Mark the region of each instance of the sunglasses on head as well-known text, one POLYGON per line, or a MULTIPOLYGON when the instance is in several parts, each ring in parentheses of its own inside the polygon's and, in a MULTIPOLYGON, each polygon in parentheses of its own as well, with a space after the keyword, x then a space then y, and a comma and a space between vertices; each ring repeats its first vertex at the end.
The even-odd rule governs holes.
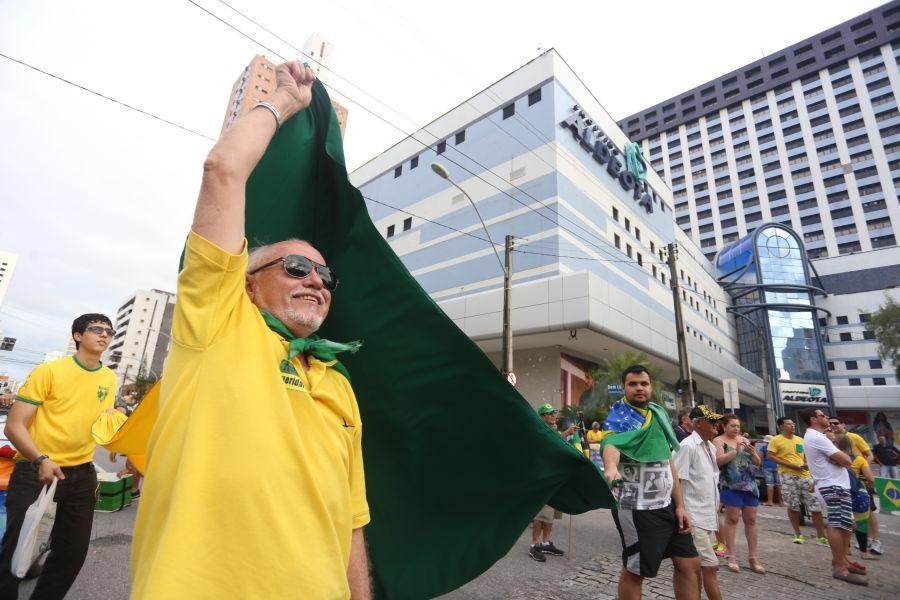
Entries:
POLYGON ((85 331, 98 335, 105 333, 110 337, 114 337, 115 333, 115 330, 111 328, 95 325, 85 327, 85 331))
POLYGON ((338 285, 338 280, 334 272, 330 267, 319 264, 304 256, 292 254, 277 258, 256 268, 247 274, 253 275, 264 269, 281 262, 286 273, 294 278, 303 279, 309 276, 314 269, 321 280, 324 287, 329 291, 334 291, 338 285))

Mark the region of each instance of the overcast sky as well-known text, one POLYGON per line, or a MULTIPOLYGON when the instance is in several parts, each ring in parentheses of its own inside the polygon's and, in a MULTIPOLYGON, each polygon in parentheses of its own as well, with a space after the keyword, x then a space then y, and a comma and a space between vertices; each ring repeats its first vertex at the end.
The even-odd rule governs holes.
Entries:
MULTIPOLYGON (((289 2, 285 0, 227 0, 229 4, 298 47, 315 31, 336 46, 332 91, 350 109, 344 149, 351 170, 399 140, 403 133, 415 130, 549 48, 556 48, 617 120, 780 49, 884 3, 871 1, 633 2, 521 2, 376 0, 289 2), (367 111, 374 112, 398 127, 389 126, 367 111)), ((135 289, 157 288, 174 291, 177 261, 189 225, 204 157, 213 142, 113 103, 0 57, 0 248, 19 254, 19 263, 0 313, 0 334, 19 338, 17 352, 0 354, 0 371, 22 379, 34 365, 8 363, 9 358, 38 361, 38 352, 64 350, 71 320, 80 313, 98 311, 111 315, 135 289)), ((231 29, 187 0, 83 0, 79 1, 3 0, 0 4, 0 52, 213 138, 218 134, 232 84, 255 53, 293 58, 299 54, 217 0, 193 0, 273 51, 269 51, 231 29)))

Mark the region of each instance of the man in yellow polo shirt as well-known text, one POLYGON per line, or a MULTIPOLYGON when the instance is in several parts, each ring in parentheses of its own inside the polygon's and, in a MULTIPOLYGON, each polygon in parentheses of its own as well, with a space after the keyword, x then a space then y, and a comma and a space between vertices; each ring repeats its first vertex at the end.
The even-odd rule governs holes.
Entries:
POLYGON ((810 514, 817 532, 817 544, 828 547, 828 540, 825 533, 821 504, 812 487, 813 480, 807 467, 803 446, 803 438, 794 435, 795 427, 793 420, 786 417, 781 417, 776 421, 783 434, 774 436, 769 443, 767 450, 767 459, 777 464, 782 486, 783 501, 787 505, 788 515, 794 532, 793 543, 803 544, 805 540, 799 525, 799 512, 802 504, 810 514))
POLYGON ((248 253, 244 233, 245 185, 280 123, 310 105, 313 70, 293 61, 276 69, 277 88, 268 101, 236 119, 209 153, 179 278, 171 349, 162 379, 158 418, 149 442, 146 477, 136 522, 132 554, 132 600, 180 599, 369 599, 370 587, 362 527, 369 522, 361 448, 362 424, 354 393, 335 353, 357 347, 317 339, 312 335, 326 318, 338 280, 319 252, 305 241, 287 240, 248 253))
POLYGON ((11 574, 11 562, 28 507, 35 501, 44 485, 59 479, 56 490, 57 514, 51 534, 51 550, 33 593, 32 598, 63 598, 77 576, 88 551, 93 518, 97 480, 93 464, 95 445, 91 429, 99 419, 110 418, 115 397, 116 375, 99 360, 114 336, 109 317, 99 314, 86 314, 77 318, 71 327, 77 350, 75 355, 40 365, 31 372, 26 382, 19 391, 8 418, 4 433, 18 451, 7 493, 7 526, 0 553, 0 599, 16 599, 19 580, 11 574))

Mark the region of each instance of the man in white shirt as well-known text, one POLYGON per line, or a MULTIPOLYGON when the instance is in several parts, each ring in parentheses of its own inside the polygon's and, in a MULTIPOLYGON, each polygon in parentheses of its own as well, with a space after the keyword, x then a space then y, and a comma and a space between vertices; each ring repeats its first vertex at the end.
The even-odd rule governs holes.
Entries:
POLYGON ((824 501, 827 515, 827 536, 832 553, 833 577, 851 583, 864 586, 868 585, 863 567, 849 561, 846 555, 854 525, 849 475, 847 469, 853 463, 848 455, 838 450, 825 434, 829 426, 829 419, 820 409, 808 408, 800 411, 799 416, 808 428, 804 436, 804 447, 807 464, 816 486, 818 492, 824 501))
POLYGON ((674 465, 681 484, 684 504, 693 525, 692 532, 693 540, 700 558, 701 572, 701 582, 709 600, 721 600, 722 596, 717 579, 718 559, 713 548, 718 522, 717 512, 719 501, 718 481, 719 469, 716 463, 716 450, 711 441, 718 433, 715 425, 724 416, 714 412, 704 405, 698 405, 690 411, 692 433, 680 442, 681 450, 674 454, 674 465))

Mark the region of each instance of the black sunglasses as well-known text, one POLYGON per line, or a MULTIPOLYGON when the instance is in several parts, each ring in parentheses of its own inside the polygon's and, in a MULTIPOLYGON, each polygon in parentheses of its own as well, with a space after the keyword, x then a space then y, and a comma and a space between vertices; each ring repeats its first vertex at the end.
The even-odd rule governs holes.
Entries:
POLYGON ((291 254, 278 258, 256 268, 247 274, 253 275, 264 269, 281 262, 286 273, 291 276, 299 279, 303 279, 309 276, 311 272, 315 269, 325 288, 330 291, 334 291, 338 285, 338 280, 334 272, 330 267, 319 264, 304 256, 291 254))
POLYGON ((116 333, 114 329, 107 327, 93 325, 85 328, 85 331, 92 333, 96 335, 100 335, 104 333, 109 337, 114 337, 116 333))

